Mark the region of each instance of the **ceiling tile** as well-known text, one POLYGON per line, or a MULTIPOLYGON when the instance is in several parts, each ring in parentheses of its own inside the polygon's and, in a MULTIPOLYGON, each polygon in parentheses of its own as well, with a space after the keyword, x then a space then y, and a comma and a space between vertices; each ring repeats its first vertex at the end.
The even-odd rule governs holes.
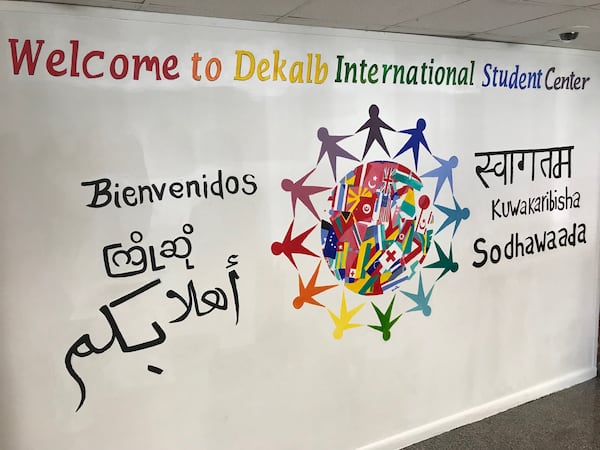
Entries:
MULTIPOLYGON (((587 49, 600 50, 600 0, 412 0, 222 0, 58 0, 54 3, 105 7, 156 12, 268 22, 413 34, 466 38, 480 40, 503 41, 587 49), (578 39, 567 44, 560 41, 557 36, 560 31, 568 31, 577 26, 588 27, 576 29, 580 34, 578 39)), ((53 3, 46 0, 39 1, 53 3)))
POLYGON ((596 10, 588 10, 578 9, 563 13, 534 20, 494 30, 494 35, 513 36, 550 40, 557 39, 558 33, 569 31, 577 31, 581 34, 578 39, 593 31, 600 31, 600 11, 596 10))
POLYGON ((369 29, 382 28, 415 18, 419 16, 450 7, 465 1, 464 0, 335 0, 313 0, 307 2, 292 12, 289 17, 315 19, 322 25, 352 28, 362 28, 367 25, 369 29))
POLYGON ((520 0, 524 3, 534 3, 548 5, 568 6, 579 7, 583 7, 587 6, 596 5, 600 3, 596 0, 520 0))
POLYGON ((166 7, 172 11, 175 10, 180 13, 186 13, 196 15, 202 15, 213 17, 231 18, 252 20, 256 17, 277 16, 282 16, 292 11, 307 0, 229 0, 225 1, 221 0, 149 0, 147 5, 142 8, 143 10, 158 9, 161 7, 166 7))
POLYGON ((385 26, 381 25, 366 23, 359 27, 353 27, 348 25, 348 24, 321 18, 311 18, 297 17, 293 15, 285 16, 276 20, 277 23, 321 27, 340 28, 349 29, 347 28, 371 31, 381 31, 385 26))
POLYGON ((500 35, 493 33, 479 33, 468 37, 473 40, 503 42, 523 44, 542 45, 549 40, 547 38, 539 37, 520 37, 500 35))
POLYGON ((161 13, 182 15, 197 16, 243 20, 262 22, 273 22, 280 17, 278 16, 273 16, 256 14, 252 14, 247 12, 241 13, 231 13, 227 15, 220 13, 216 13, 211 10, 197 9, 199 8, 193 6, 185 7, 161 5, 150 3, 141 6, 140 11, 161 13))
POLYGON ((412 27, 400 25, 385 28, 385 32, 425 35, 447 37, 466 37, 472 34, 468 32, 454 31, 449 30, 441 32, 438 30, 429 29, 412 27))
POLYGON ((400 24, 416 28, 424 28, 441 32, 457 31, 465 33, 478 33, 491 31, 499 28, 537 18, 559 13, 572 9, 568 7, 527 3, 516 0, 471 0, 444 10, 426 15, 411 21, 400 24))
POLYGON ((51 3, 86 6, 103 7, 121 9, 138 9, 144 0, 57 0, 51 3))

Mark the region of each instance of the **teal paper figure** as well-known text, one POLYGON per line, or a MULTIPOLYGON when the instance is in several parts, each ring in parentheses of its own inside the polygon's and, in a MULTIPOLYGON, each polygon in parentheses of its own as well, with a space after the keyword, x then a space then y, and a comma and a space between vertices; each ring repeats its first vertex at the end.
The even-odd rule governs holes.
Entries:
POLYGON ((428 304, 433 290, 433 286, 425 296, 423 287, 422 278, 421 274, 419 274, 419 281, 418 292, 415 294, 404 291, 400 291, 405 295, 415 302, 416 306, 406 312, 421 311, 424 316, 430 316, 431 312, 431 308, 428 304))
POLYGON ((442 273, 437 277, 436 281, 443 277, 448 271, 455 272, 458 270, 459 266, 453 259, 452 246, 450 246, 449 255, 445 255, 443 251, 436 241, 435 244, 439 260, 438 261, 428 265, 424 268, 439 268, 443 269, 442 273))
POLYGON ((438 209, 448 216, 437 231, 436 234, 454 222, 454 229, 452 235, 453 237, 456 232, 462 220, 466 220, 470 216, 470 212, 468 208, 461 208, 455 198, 453 198, 455 206, 455 209, 453 209, 439 205, 433 205, 438 209))

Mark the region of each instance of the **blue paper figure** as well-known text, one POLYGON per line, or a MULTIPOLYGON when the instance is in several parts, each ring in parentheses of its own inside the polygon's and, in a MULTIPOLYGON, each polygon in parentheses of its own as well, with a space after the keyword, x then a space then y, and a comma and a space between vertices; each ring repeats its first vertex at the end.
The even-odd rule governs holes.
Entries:
POLYGON ((437 177, 437 182, 434 197, 434 201, 435 201, 444 182, 447 180, 450 187, 452 194, 453 192, 453 186, 452 169, 456 168, 458 164, 458 159, 456 156, 452 156, 449 160, 445 160, 441 158, 437 157, 433 155, 436 160, 440 163, 439 167, 428 172, 422 175, 422 177, 437 177))
POLYGON ((399 151, 394 158, 395 158, 402 154, 407 150, 412 149, 415 163, 415 169, 419 168, 418 167, 418 163, 419 149, 421 144, 431 154, 430 150, 423 134, 423 131, 426 127, 426 122, 423 118, 419 118, 416 124, 416 128, 399 131, 401 133, 405 133, 410 135, 410 137, 403 147, 399 151))

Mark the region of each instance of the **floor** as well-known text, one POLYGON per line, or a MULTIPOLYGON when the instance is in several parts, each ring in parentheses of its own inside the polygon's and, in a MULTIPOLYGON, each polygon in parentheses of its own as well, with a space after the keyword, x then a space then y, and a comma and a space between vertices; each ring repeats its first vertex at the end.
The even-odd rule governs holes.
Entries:
POLYGON ((462 427, 409 447, 406 449, 415 450, 548 450, 558 449, 581 450, 600 450, 600 378, 595 378, 589 381, 505 412, 473 424, 462 427))

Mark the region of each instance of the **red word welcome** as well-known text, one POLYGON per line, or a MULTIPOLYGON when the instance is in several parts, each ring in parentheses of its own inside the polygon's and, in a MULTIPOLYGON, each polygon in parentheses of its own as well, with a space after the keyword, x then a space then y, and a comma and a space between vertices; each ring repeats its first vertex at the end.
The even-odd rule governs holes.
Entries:
POLYGON ((74 77, 96 78, 109 77, 118 80, 127 78, 135 80, 140 80, 140 73, 151 73, 156 80, 161 80, 161 76, 167 80, 177 79, 180 75, 177 70, 178 60, 175 55, 170 55, 161 61, 158 56, 117 54, 111 57, 106 55, 103 50, 92 50, 85 53, 79 54, 79 40, 69 40, 70 46, 69 50, 55 49, 44 49, 45 40, 39 39, 35 41, 35 51, 32 47, 32 41, 28 39, 23 41, 19 47, 19 39, 11 38, 7 40, 10 44, 13 74, 18 76, 23 69, 31 76, 44 71, 55 77, 69 76, 74 77), (39 65, 40 55, 45 62, 39 65))

